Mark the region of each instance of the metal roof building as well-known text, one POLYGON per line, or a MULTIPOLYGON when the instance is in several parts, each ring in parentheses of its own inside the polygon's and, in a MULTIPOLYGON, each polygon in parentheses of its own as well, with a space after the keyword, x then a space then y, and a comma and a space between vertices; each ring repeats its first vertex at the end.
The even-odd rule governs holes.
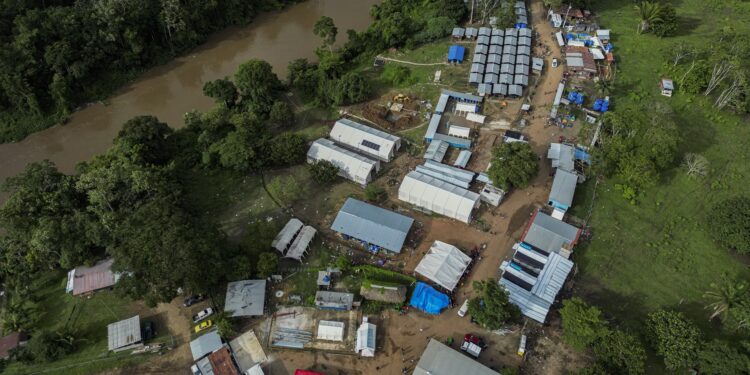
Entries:
POLYGON ((508 55, 515 55, 517 51, 515 44, 510 44, 506 43, 503 48, 503 54, 508 55))
POLYGON ((190 342, 190 347, 194 362, 213 352, 222 348, 223 346, 221 339, 216 329, 213 329, 190 342))
POLYGON ((283 255, 286 251, 294 238, 303 226, 303 223, 299 219, 295 218, 291 218, 284 227, 278 234, 272 242, 271 246, 280 251, 283 255))
POLYGON ((357 330, 357 336, 355 348, 355 352, 359 353, 363 357, 374 357, 376 348, 376 326, 373 324, 368 322, 368 318, 365 316, 361 325, 357 330))
POLYGON ((519 37, 517 41, 517 44, 520 46, 531 46, 531 38, 529 37, 519 37))
MULTIPOLYGON (((554 178, 552 186, 548 200, 548 204, 553 207, 557 211, 566 212, 568 208, 572 205, 578 178, 577 174, 574 172, 569 172, 561 169, 557 169, 554 178)), ((553 212, 553 218, 555 215, 553 212)))
MULTIPOLYGON (((508 74, 513 75, 515 72, 515 65, 512 63, 505 63, 501 65, 501 68, 500 73, 503 74, 508 74)), ((499 83, 503 83, 505 82, 501 82, 499 83)))
POLYGON ((264 312, 266 285, 266 280, 242 280, 228 283, 226 294, 224 311, 231 317, 254 316, 262 316, 264 312))
POLYGON ((441 140, 447 142, 451 146, 458 148, 465 149, 469 149, 471 146, 471 140, 469 139, 460 138, 440 133, 436 133, 433 138, 435 140, 441 140))
POLYGON ((472 63, 478 63, 485 64, 486 62, 487 56, 484 54, 479 53, 475 53, 473 56, 472 63))
POLYGON ((488 46, 490 45, 491 37, 488 35, 481 35, 477 37, 477 42, 476 40, 477 45, 483 45, 488 46))
POLYGON ((551 143, 546 157, 551 160, 551 167, 571 172, 575 171, 575 148, 570 145, 558 143, 551 143))
POLYGON ((79 266, 68 272, 66 287, 66 292, 71 293, 75 296, 92 292, 111 287, 119 280, 120 275, 113 272, 111 268, 115 260, 111 258, 99 262, 95 265, 91 267, 79 266))
POLYGON ((330 138, 340 144, 346 145, 362 153, 384 161, 390 161, 401 144, 401 139, 396 136, 350 120, 343 117, 336 122, 330 133, 330 138))
POLYGON ((492 32, 491 28, 487 27, 480 27, 478 31, 478 35, 481 36, 490 36, 492 32))
POLYGON ((480 54, 487 55, 489 50, 489 46, 481 44, 477 44, 474 51, 475 54, 480 54))
POLYGON ((525 28, 520 28, 522 29, 517 29, 518 31, 518 36, 521 37, 532 37, 532 33, 531 29, 525 28))
POLYGON ((547 253, 558 253, 567 258, 579 239, 581 231, 580 229, 562 221, 554 218, 538 210, 530 221, 521 238, 523 242, 547 253))
MULTIPOLYGON (((478 63, 472 63, 470 73, 480 73, 480 74, 484 72, 485 68, 484 64, 478 63)), ((441 100, 442 98, 444 94, 442 94, 441 96, 441 100)), ((436 108, 436 113, 438 112, 436 108)), ((447 95, 444 96, 448 97, 447 95)))
POLYGON ((465 29, 465 37, 469 38, 473 38, 477 37, 478 33, 478 31, 476 28, 470 27, 465 29))
POLYGON ((424 158, 429 160, 433 160, 437 162, 442 162, 450 145, 446 142, 441 140, 433 140, 428 146, 424 156, 424 158))
POLYGON ((454 375, 458 374, 469 375, 500 375, 498 372, 494 371, 469 357, 449 347, 434 339, 430 339, 428 344, 414 370, 413 375, 454 375))
POLYGON ((528 79, 529 79, 528 75, 521 73, 516 73, 514 77, 514 84, 524 86, 528 86, 528 79))
POLYGON ((435 107, 435 113, 439 114, 443 114, 447 106, 450 97, 446 94, 442 93, 439 98, 436 106, 435 107))
POLYGON ((500 36, 504 36, 504 29, 497 28, 493 28, 491 32, 491 35, 494 36, 498 35, 500 36))
POLYGON ((516 58, 516 64, 527 65, 531 64, 530 63, 530 59, 529 56, 523 55, 517 55, 516 58))
POLYGON ((440 241, 435 241, 423 258, 415 268, 415 272, 423 276, 446 289, 450 291, 453 291, 473 259, 454 246, 440 241))
POLYGON ((502 53, 503 46, 500 44, 501 45, 492 44, 489 48, 488 54, 489 53, 490 55, 494 54, 501 55, 502 53))
POLYGON ((308 164, 320 160, 325 160, 330 162, 339 168, 339 175, 364 186, 371 181, 374 174, 380 167, 379 162, 353 152, 337 145, 331 140, 320 138, 313 142, 307 154, 308 164))
POLYGON ((513 84, 508 86, 508 96, 514 96, 519 97, 523 95, 523 87, 519 85, 513 84))
POLYGON ((117 352, 143 346, 140 321, 139 316, 137 315, 130 318, 109 324, 107 327, 108 335, 108 350, 117 352))
POLYGON ((518 306, 524 315, 540 323, 544 323, 547 315, 557 295, 562 288, 569 274, 573 267, 573 263, 557 254, 552 253, 547 256, 521 248, 522 245, 517 244, 513 246, 516 251, 512 260, 503 262, 500 268, 503 274, 499 282, 509 293, 509 301, 518 306))
POLYGON ((456 160, 453 165, 462 168, 466 168, 467 165, 470 159, 472 154, 471 151, 465 150, 461 150, 456 160))
MULTIPOLYGON (((508 85, 503 83, 498 83, 500 84, 493 85, 493 95, 499 95, 506 96, 508 91, 508 85)), ((509 75, 505 75, 503 76, 509 77, 509 75)), ((499 80, 500 82, 500 77, 499 80)))
POLYGON ((477 90, 478 94, 482 96, 491 95, 492 93, 492 87, 493 83, 491 82, 496 81, 497 76, 493 74, 488 74, 490 75, 485 76, 485 82, 478 85, 477 90), (487 79, 487 76, 489 76, 490 80, 488 83, 487 79))
POLYGON ((399 200, 421 207, 435 213, 450 217, 468 224, 471 220, 473 211, 479 204, 479 195, 470 191, 440 180, 415 171, 411 171, 405 177, 399 188, 398 196, 399 200))
POLYGON ((479 104, 483 101, 482 97, 466 93, 463 93, 451 90, 443 89, 440 93, 449 95, 450 97, 458 101, 464 102, 475 103, 479 104))
POLYGON ((325 291, 317 291, 315 297, 315 306, 321 309, 344 310, 351 310, 354 299, 354 294, 348 293, 325 291))
POLYGON ((241 370, 247 371, 257 363, 262 363, 268 360, 261 343, 252 329, 250 329, 228 343, 231 348, 237 361, 237 363, 241 370))
POLYGON ((514 80, 514 78, 513 73, 501 73, 498 77, 498 83, 502 85, 506 85, 504 91, 506 92, 502 95, 507 95, 507 85, 509 85, 513 84, 514 80))
POLYGON ((522 45, 517 47, 516 52, 517 55, 525 55, 530 56, 531 54, 531 48, 528 46, 524 46, 522 45))
POLYGON ((532 58, 532 69, 535 71, 539 71, 540 73, 543 69, 544 64, 544 60, 541 58, 536 57, 532 58))
MULTIPOLYGON (((425 140, 429 141, 431 142, 437 132, 442 116, 442 114, 437 113, 433 113, 433 114, 430 120, 427 130, 425 134, 425 140)), ((481 74, 479 74, 480 76, 481 78, 481 74)))
POLYGON ((465 34, 465 30, 464 28, 456 27, 452 29, 452 37, 457 38, 463 38, 465 34))
POLYGON ((332 230, 345 235, 365 242, 369 245, 373 245, 399 254, 414 220, 405 216, 349 197, 340 210, 331 226, 332 230))

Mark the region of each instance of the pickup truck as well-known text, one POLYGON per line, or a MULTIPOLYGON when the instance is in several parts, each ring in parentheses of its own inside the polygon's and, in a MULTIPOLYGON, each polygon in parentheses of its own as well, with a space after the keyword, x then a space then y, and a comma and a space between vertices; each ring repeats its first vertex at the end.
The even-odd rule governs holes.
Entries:
POLYGON ((211 307, 205 308, 207 309, 202 310, 195 315, 193 317, 193 323, 197 323, 212 315, 213 311, 211 307))

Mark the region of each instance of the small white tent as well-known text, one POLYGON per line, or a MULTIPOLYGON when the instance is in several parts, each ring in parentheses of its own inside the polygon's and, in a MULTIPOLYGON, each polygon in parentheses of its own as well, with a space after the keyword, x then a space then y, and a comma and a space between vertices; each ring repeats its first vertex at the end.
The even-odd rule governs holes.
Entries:
POLYGON ((331 140, 320 138, 313 142, 307 154, 308 164, 320 160, 325 160, 330 162, 339 168, 339 175, 343 177, 358 183, 363 186, 370 182, 374 173, 378 170, 380 166, 379 162, 343 148, 337 145, 331 140))
POLYGON ((433 212, 459 220, 466 223, 471 221, 472 213, 473 209, 479 205, 479 195, 468 190, 416 171, 411 171, 405 177, 399 188, 398 198, 402 201, 424 208, 433 212))
POLYGON ((344 341, 344 330, 345 324, 344 322, 334 321, 320 320, 318 326, 317 339, 321 340, 334 341, 344 341))
POLYGON ((452 291, 456 286, 472 259, 454 246, 440 241, 435 241, 428 252, 416 267, 415 272, 416 272, 448 290, 452 291))
POLYGON ((363 322, 357 330, 357 336, 355 350, 357 352, 363 357, 375 357, 376 331, 376 326, 368 321, 368 317, 363 317, 363 322))

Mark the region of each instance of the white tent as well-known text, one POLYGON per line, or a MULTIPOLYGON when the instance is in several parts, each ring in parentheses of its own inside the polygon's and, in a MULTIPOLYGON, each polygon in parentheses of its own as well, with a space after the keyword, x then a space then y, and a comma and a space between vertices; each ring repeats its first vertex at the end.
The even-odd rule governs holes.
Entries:
POLYGON ((344 322, 334 321, 320 320, 319 322, 317 334, 317 339, 321 340, 334 341, 343 341, 344 337, 344 330, 345 324, 344 322))
POLYGON ((461 138, 470 138, 471 133, 471 129, 467 127, 465 127, 454 125, 450 125, 449 128, 449 135, 461 138))
POLYGON ((363 322, 357 330, 357 336, 355 350, 357 352, 364 357, 375 357, 376 330, 376 326, 368 321, 368 317, 363 317, 363 322))
POLYGON ((398 196, 399 200, 421 207, 433 212, 459 220, 466 223, 470 223, 473 209, 479 205, 479 195, 475 193, 465 189, 415 171, 411 171, 405 177, 399 188, 398 196))
POLYGON ((283 254, 289 246, 292 241, 297 233, 303 228, 303 224, 300 220, 296 218, 291 218, 287 223, 272 242, 272 246, 283 254))
POLYGON ((486 116, 475 113, 467 113, 466 118, 467 120, 481 124, 484 124, 486 117, 486 116))
POLYGON ((308 164, 318 160, 326 160, 336 165, 339 169, 339 175, 343 177, 358 183, 363 186, 370 182, 374 173, 380 168, 379 162, 343 148, 337 145, 331 140, 320 138, 313 142, 307 154, 308 164))
POLYGON ((420 262, 415 269, 416 272, 448 290, 452 291, 456 286, 472 259, 454 246, 440 241, 435 241, 428 252, 420 262))
POLYGON ((346 145, 358 151, 378 159, 389 162, 400 147, 401 141, 399 137, 390 134, 344 118, 336 122, 330 134, 330 139, 340 144, 346 145))
POLYGON ((310 243, 314 237, 317 231, 313 227, 309 226, 305 226, 300 230, 299 234, 291 245, 288 251, 285 256, 286 258, 290 258, 298 260, 302 261, 301 260, 308 248, 310 243))
POLYGON ((455 107, 456 112, 463 112, 474 113, 478 112, 478 107, 476 104, 472 103, 467 103, 460 102, 456 103, 456 109, 455 107))

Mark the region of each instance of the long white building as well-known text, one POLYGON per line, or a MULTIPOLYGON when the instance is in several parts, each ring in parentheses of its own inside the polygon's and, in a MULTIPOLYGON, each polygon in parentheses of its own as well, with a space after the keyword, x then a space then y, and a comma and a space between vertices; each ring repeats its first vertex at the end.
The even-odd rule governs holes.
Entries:
POLYGON ((325 160, 330 162, 339 168, 339 175, 366 187, 380 167, 379 161, 373 160, 337 145, 331 140, 320 138, 313 142, 307 154, 307 160, 309 164, 319 160, 325 160))
POLYGON ((383 161, 391 161, 401 144, 401 138, 390 134, 344 118, 336 122, 330 134, 330 139, 338 143, 356 150, 359 152, 383 161))
POLYGON ((398 196, 399 200, 421 207, 435 213, 450 217, 468 224, 471 220, 473 210, 478 207, 480 202, 478 194, 441 180, 416 171, 411 171, 405 177, 399 188, 398 196))

